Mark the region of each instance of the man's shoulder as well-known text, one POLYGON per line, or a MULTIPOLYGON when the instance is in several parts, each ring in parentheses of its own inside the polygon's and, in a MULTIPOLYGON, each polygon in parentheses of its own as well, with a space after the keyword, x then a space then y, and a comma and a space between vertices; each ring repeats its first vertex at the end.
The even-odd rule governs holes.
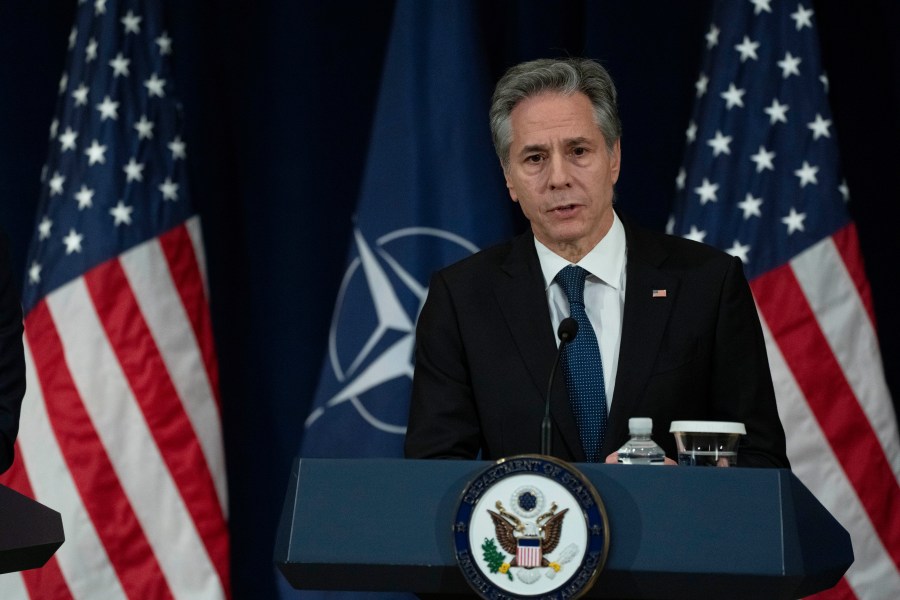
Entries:
POLYGON ((677 268, 686 268, 717 265, 724 268, 733 261, 733 257, 725 252, 707 244, 643 227, 630 221, 625 221, 628 244, 629 258, 638 258, 662 267, 677 268))
POLYGON ((495 273, 499 269, 515 260, 516 255, 523 254, 527 249, 527 245, 532 239, 530 232, 526 232, 515 237, 488 247, 477 252, 439 270, 439 274, 446 279, 452 280, 475 277, 481 274, 487 275, 495 273))

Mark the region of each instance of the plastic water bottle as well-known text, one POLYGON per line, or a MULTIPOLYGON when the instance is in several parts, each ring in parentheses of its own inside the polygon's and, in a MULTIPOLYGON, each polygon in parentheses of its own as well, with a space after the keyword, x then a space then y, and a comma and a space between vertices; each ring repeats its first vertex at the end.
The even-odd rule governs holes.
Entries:
POLYGON ((664 450, 651 439, 652 427, 652 418, 629 418, 629 426, 630 440, 618 450, 618 463, 629 464, 663 465, 665 460, 664 450))

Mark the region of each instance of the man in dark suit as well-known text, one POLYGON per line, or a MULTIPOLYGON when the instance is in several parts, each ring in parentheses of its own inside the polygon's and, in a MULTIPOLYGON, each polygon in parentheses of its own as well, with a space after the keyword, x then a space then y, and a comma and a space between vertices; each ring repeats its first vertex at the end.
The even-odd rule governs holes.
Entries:
POLYGON ((25 389, 25 369, 22 338, 23 328, 20 300, 13 284, 6 237, 0 231, 0 473, 4 472, 12 465, 14 454, 14 443, 17 435, 21 405, 25 389))
POLYGON ((434 274, 417 327, 416 366, 405 451, 408 457, 496 458, 540 451, 546 389, 557 350, 556 330, 560 322, 583 305, 577 341, 593 346, 593 355, 565 348, 564 377, 557 377, 551 392, 552 454, 570 461, 615 461, 615 452, 628 438, 629 417, 653 417, 655 439, 672 459, 677 455, 669 426, 672 420, 742 421, 747 428, 738 457, 741 465, 787 467, 784 433, 778 417, 760 324, 740 260, 699 243, 641 230, 613 210, 614 186, 620 172, 620 125, 613 82, 599 63, 583 59, 535 60, 511 68, 496 86, 491 109, 492 134, 510 195, 531 223, 531 231, 503 245, 486 250, 434 274), (584 292, 573 291, 564 274, 576 273, 584 292), (594 386, 586 406, 580 386, 586 378, 594 386))

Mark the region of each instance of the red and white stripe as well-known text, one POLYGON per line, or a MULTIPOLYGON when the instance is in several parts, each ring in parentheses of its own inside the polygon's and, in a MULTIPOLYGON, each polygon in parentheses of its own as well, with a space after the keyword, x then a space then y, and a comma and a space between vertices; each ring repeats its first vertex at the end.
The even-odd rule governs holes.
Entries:
POLYGON ((542 566, 542 547, 538 539, 535 544, 532 540, 532 544, 522 545, 521 543, 517 546, 516 561, 518 566, 527 568, 538 567, 542 566))
POLYGON ((850 533, 856 559, 839 586, 816 597, 833 598, 895 599, 900 596, 900 447, 895 413, 883 372, 868 285, 865 278, 855 227, 850 225, 792 259, 790 263, 754 279, 751 284, 763 324, 780 416, 787 432, 788 454, 795 474, 850 533))
POLYGON ((226 481, 217 382, 217 372, 199 244, 199 225, 196 218, 103 264, 48 295, 26 315, 27 391, 22 413, 17 462, 3 481, 61 513, 67 540, 46 567, 38 570, 0 576, 0 598, 228 598, 229 582, 226 481))

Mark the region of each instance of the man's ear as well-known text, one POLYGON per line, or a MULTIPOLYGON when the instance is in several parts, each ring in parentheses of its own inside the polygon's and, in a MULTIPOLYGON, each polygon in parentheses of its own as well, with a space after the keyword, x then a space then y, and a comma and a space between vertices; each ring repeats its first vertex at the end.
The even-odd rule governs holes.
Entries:
POLYGON ((615 142, 613 149, 610 153, 610 166, 611 178, 614 185, 617 181, 620 173, 621 163, 621 138, 615 142))
POLYGON ((518 198, 512 182, 510 177, 508 168, 503 165, 501 160, 501 167, 503 170, 504 177, 509 194, 513 202, 518 202, 518 198))

